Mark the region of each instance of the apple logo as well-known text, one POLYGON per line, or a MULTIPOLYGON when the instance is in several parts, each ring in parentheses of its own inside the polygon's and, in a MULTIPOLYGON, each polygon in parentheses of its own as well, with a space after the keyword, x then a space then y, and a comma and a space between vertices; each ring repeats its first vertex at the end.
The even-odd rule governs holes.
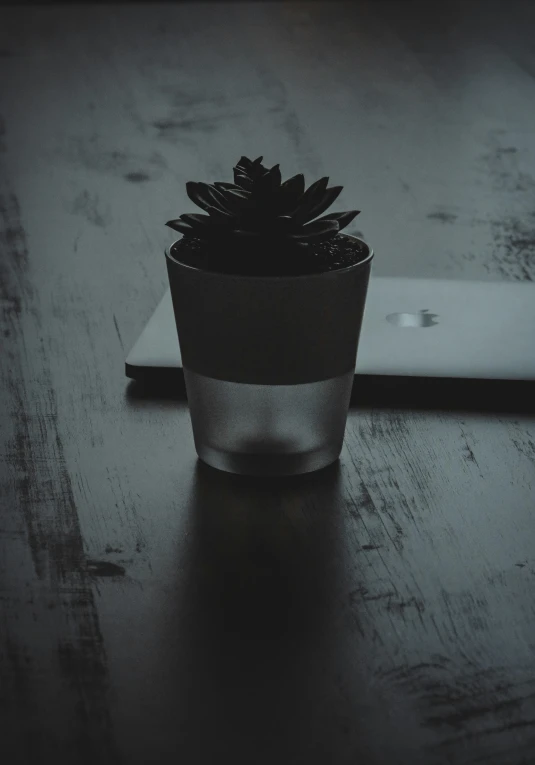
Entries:
POLYGON ((395 326, 405 328, 424 328, 434 326, 439 323, 436 319, 438 318, 438 314, 430 313, 428 309, 423 309, 416 313, 393 313, 386 316, 387 321, 395 326))

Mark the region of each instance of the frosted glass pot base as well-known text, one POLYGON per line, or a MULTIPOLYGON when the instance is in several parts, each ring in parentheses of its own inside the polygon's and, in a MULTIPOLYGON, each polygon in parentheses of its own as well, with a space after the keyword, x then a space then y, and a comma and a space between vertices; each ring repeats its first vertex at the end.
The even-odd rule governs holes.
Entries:
POLYGON ((184 375, 196 451, 200 459, 213 467, 228 472, 246 475, 296 475, 321 469, 337 460, 342 448, 354 375, 353 371, 330 379, 312 383, 285 385, 265 385, 228 382, 198 374, 184 368, 184 375))

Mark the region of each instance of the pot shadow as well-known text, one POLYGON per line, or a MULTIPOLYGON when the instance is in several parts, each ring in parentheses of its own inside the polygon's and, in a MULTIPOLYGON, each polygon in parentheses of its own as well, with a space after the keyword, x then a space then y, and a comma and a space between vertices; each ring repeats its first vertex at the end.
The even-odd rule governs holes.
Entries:
MULTIPOLYGON (((495 380, 393 376, 355 375, 349 408, 363 409, 374 408, 426 411, 472 412, 506 414, 535 414, 535 381, 511 380, 495 380)), ((143 379, 130 381, 126 393, 127 404, 134 406, 150 400, 169 401, 187 401, 186 389, 182 370, 155 370, 147 373, 143 379)))
POLYGON ((172 670, 179 691, 176 706, 180 711, 180 749, 187 762, 214 762, 226 757, 238 763, 308 762, 325 761, 327 750, 317 759, 323 743, 336 747, 350 743, 340 732, 336 708, 345 705, 345 717, 355 717, 351 738, 352 751, 367 753, 366 736, 351 701, 340 691, 333 661, 345 661, 340 656, 336 612, 340 607, 337 595, 344 582, 343 527, 340 467, 338 462, 312 474, 274 479, 239 476, 217 470, 197 461, 188 518, 188 546, 178 576, 175 634, 181 635, 172 670))

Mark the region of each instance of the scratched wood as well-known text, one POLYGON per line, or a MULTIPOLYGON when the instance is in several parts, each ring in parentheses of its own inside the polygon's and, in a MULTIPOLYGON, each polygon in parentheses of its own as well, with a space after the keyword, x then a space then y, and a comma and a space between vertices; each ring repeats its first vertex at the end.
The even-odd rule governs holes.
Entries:
POLYGON ((188 3, 0 8, 0 273, 2 409, 0 556, 0 746, 5 763, 150 763, 154 762, 321 763, 528 765, 535 757, 535 422, 532 414, 434 409, 352 405, 341 460, 324 471, 295 479, 264 481, 227 475, 197 463, 185 398, 141 392, 124 379, 124 358, 167 286, 163 249, 173 238, 163 222, 192 207, 183 190, 186 180, 224 178, 242 152, 280 163, 286 176, 302 170, 308 181, 325 174, 344 186, 339 209, 361 208, 354 226, 376 249, 374 274, 522 280, 535 279, 535 52, 531 41, 535 12, 530 2, 392 3, 188 3))

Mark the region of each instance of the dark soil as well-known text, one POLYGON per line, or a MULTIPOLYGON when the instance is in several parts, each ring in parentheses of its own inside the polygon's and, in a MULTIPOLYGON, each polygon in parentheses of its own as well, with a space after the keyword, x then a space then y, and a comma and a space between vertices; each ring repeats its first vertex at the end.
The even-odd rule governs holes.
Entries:
POLYGON ((270 247, 263 252, 255 246, 240 247, 233 243, 220 242, 213 244, 196 237, 183 237, 171 247, 171 255, 178 261, 196 268, 222 273, 259 276, 270 275, 280 276, 319 273, 346 268, 363 260, 368 256, 369 250, 364 244, 343 234, 339 234, 328 241, 311 245, 299 250, 281 247, 270 247))

